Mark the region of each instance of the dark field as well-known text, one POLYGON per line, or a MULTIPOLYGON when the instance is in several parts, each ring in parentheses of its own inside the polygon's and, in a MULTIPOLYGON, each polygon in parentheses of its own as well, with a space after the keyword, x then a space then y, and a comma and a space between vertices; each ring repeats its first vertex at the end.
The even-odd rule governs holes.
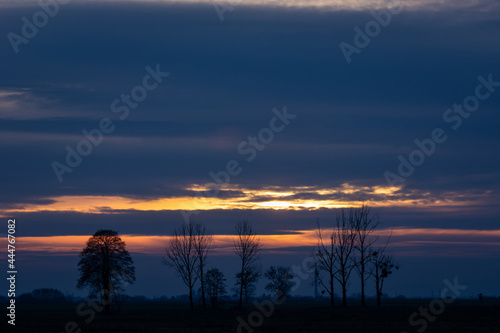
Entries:
MULTIPOLYGON (((242 311, 228 308, 216 311, 212 310, 191 312, 182 305, 167 303, 122 304, 122 312, 109 315, 99 314, 88 325, 85 321, 89 316, 79 316, 76 312, 77 303, 66 304, 27 304, 18 306, 15 329, 10 325, 6 325, 6 317, 1 324, 2 332, 66 332, 65 325, 72 321, 76 323, 74 329, 69 323, 68 332, 237 332, 239 315, 248 322, 248 315, 257 309, 253 306, 248 306, 242 311)), ((382 308, 378 309, 372 305, 363 310, 356 303, 347 308, 339 308, 331 309, 326 306, 311 303, 290 301, 284 304, 275 306, 274 313, 268 317, 262 316, 263 322, 260 326, 254 328, 253 332, 332 332, 345 333, 370 332, 399 333, 403 331, 411 333, 421 329, 423 325, 409 326, 409 316, 421 307, 428 307, 430 300, 386 300, 382 308)), ((500 332, 500 300, 486 300, 481 304, 475 300, 458 300, 446 307, 443 313, 437 316, 433 322, 428 322, 428 327, 420 332, 463 333, 500 332)), ((251 332, 243 328, 240 332, 251 332)), ((254 320, 259 321, 258 315, 254 320)))

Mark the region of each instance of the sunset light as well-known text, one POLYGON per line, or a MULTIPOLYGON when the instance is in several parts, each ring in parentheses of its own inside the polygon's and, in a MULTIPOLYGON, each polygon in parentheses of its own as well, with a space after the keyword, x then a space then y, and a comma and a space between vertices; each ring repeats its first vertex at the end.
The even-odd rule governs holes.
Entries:
POLYGON ((497 332, 500 293, 500 0, 0 0, 0 157, 0 259, 5 287, 0 295, 2 317, 0 332, 129 333, 157 332, 180 333, 284 333, 303 332, 366 333, 497 332))

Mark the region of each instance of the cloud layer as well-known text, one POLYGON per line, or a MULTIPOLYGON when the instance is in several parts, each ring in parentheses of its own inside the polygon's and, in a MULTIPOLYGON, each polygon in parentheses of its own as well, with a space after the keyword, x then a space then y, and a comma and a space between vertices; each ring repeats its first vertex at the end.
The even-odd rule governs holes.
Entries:
MULTIPOLYGON (((416 236, 410 249, 411 236, 399 245, 410 253, 426 247, 460 258, 460 247, 471 249, 483 239, 462 236, 463 230, 498 230, 498 191, 500 187, 499 88, 454 130, 442 119, 445 111, 474 93, 480 75, 500 82, 500 31, 498 1, 406 1, 403 8, 348 64, 339 46, 343 42, 355 45, 357 31, 375 19, 370 9, 382 10, 392 3, 373 0, 356 2, 316 1, 234 1, 221 21, 212 3, 153 1, 75 1, 60 7, 59 12, 15 53, 7 35, 12 32, 21 36, 25 17, 29 20, 41 9, 36 2, 2 2, 0 17, 0 100, 0 216, 16 216, 22 223, 24 237, 88 235, 103 227, 115 229, 124 234, 163 237, 183 220, 179 210, 191 205, 201 212, 194 217, 219 235, 231 234, 235 220, 250 219, 262 235, 276 235, 292 230, 312 230, 316 216, 328 222, 335 216, 335 208, 368 203, 378 209, 387 228, 396 227, 459 230, 449 239, 416 236), (407 159, 416 146, 414 141, 429 138, 436 127, 444 128, 449 138, 400 185, 387 185, 384 172, 398 170, 400 155, 407 159), (82 132, 97 129, 104 118, 109 118, 116 128, 59 183, 51 163, 66 163, 67 147, 75 150, 86 137, 82 132), (297 116, 249 161, 237 148, 270 126, 274 108, 284 109, 297 116), (138 93, 150 68, 157 66, 170 74, 135 107, 129 106, 129 116, 121 120, 122 112, 114 112, 113 103, 117 99, 124 106, 124 96, 138 93), (239 162, 243 170, 209 202, 196 196, 214 180, 210 173, 224 171, 232 159, 239 162)), ((484 248, 478 245, 472 253, 480 257, 484 248)))

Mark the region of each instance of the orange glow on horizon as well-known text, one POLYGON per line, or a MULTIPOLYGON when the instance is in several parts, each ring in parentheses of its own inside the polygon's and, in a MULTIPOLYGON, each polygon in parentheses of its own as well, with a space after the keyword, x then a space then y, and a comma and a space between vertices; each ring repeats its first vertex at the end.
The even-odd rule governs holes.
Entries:
MULTIPOLYGON (((383 245, 388 236, 392 235, 389 247, 394 248, 417 247, 424 249, 430 244, 441 245, 447 247, 465 245, 487 246, 496 251, 495 246, 500 246, 500 230, 475 230, 420 228, 396 228, 392 229, 381 229, 377 234, 381 240, 379 245, 383 245)), ((20 251, 27 251, 43 253, 51 253, 55 255, 74 255, 82 250, 90 236, 86 235, 66 235, 60 236, 20 237, 16 240, 20 251)), ((317 245, 316 230, 285 231, 283 234, 257 235, 266 251, 290 248, 311 247, 317 245)), ((120 237, 126 242, 128 251, 132 253, 161 256, 171 236, 143 235, 121 235, 120 237)), ((234 235, 213 235, 213 244, 216 249, 213 254, 232 254, 234 235)), ((325 233, 331 232, 331 229, 324 229, 325 233)))

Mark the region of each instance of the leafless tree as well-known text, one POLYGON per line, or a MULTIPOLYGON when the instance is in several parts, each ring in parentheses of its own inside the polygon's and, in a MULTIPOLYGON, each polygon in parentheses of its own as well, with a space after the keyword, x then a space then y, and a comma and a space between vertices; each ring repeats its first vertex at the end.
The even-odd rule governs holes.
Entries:
POLYGON ((204 225, 199 223, 195 223, 194 238, 194 245, 198 260, 198 265, 197 269, 201 286, 202 302, 203 309, 206 309, 206 299, 205 280, 204 276, 207 258, 208 254, 213 249, 212 242, 213 238, 210 234, 209 236, 204 225))
POLYGON ((256 274, 258 269, 255 264, 262 247, 260 241, 253 232, 252 227, 247 221, 241 221, 236 224, 235 228, 236 236, 233 241, 234 245, 234 251, 241 261, 240 271, 236 274, 237 281, 237 285, 239 285, 239 301, 238 305, 241 310, 242 306, 244 292, 249 290, 253 282, 258 276, 256 274))
POLYGON ((377 306, 380 307, 381 303, 382 290, 384 285, 384 282, 394 271, 399 269, 398 263, 395 263, 394 258, 386 252, 386 245, 372 252, 370 256, 373 267, 373 274, 375 281, 376 290, 377 306))
POLYGON ((355 248, 357 255, 355 269, 359 275, 361 284, 361 303, 362 307, 365 307, 365 286, 371 275, 367 268, 370 258, 370 252, 373 245, 379 238, 373 233, 379 224, 379 218, 377 214, 371 212, 369 207, 364 205, 360 208, 354 209, 351 215, 352 219, 352 224, 356 233, 355 244, 355 248))
POLYGON ((330 306, 335 307, 334 298, 334 276, 336 272, 335 261, 335 247, 333 231, 328 235, 328 240, 325 240, 324 235, 324 230, 321 228, 319 219, 316 220, 317 226, 317 244, 313 251, 312 255, 315 261, 316 265, 315 269, 318 271, 317 278, 320 283, 329 295, 330 297, 330 306), (326 274, 326 279, 324 276, 322 273, 326 274))
POLYGON ((190 310, 194 310, 193 295, 193 288, 199 276, 198 254, 196 250, 196 238, 197 228, 195 223, 191 222, 187 224, 183 224, 173 232, 172 237, 167 245, 163 259, 163 263, 167 266, 173 269, 189 289, 190 310))
POLYGON ((340 283, 342 290, 342 303, 343 307, 347 307, 347 289, 350 276, 355 265, 354 254, 354 249, 356 236, 356 232, 352 222, 354 219, 354 209, 344 210, 346 209, 342 209, 336 218, 336 222, 333 233, 334 253, 334 265, 336 269, 335 279, 340 283))

